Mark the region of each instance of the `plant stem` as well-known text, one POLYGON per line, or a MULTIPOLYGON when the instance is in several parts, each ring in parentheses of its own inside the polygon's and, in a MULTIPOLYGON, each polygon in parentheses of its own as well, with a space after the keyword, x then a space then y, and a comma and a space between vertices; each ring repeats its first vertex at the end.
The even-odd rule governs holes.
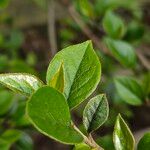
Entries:
POLYGON ((99 146, 94 140, 91 135, 90 133, 89 137, 85 136, 76 126, 73 122, 72 124, 73 128, 83 137, 85 143, 90 146, 90 147, 95 149, 96 150, 105 150, 99 146))

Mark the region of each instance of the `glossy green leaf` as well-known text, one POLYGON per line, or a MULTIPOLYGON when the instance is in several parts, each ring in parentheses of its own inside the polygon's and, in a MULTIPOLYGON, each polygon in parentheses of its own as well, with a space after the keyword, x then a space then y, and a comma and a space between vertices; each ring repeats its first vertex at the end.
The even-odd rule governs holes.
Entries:
POLYGON ((64 92, 64 75, 63 64, 63 62, 58 70, 58 72, 56 72, 56 73, 53 77, 49 84, 50 86, 56 89, 62 93, 64 92))
POLYGON ((138 144, 137 149, 138 150, 149 150, 150 146, 150 132, 148 133, 146 133, 141 139, 138 144))
POLYGON ((37 77, 36 77, 32 75, 23 73, 19 74, 21 73, 9 73, 7 74, 0 74, 0 83, 12 90, 16 92, 19 92, 27 96, 29 96, 35 91, 39 88, 43 86, 42 80, 41 82, 37 77))
POLYGON ((118 115, 117 118, 114 129, 113 135, 113 139, 114 145, 116 150, 134 150, 135 143, 134 138, 130 130, 125 122, 121 116, 122 115, 118 115))
POLYGON ((115 38, 119 38, 123 37, 123 36, 125 32, 125 28, 123 20, 118 16, 113 13, 112 11, 110 11, 106 12, 106 13, 103 20, 103 26, 104 30, 110 37, 115 38))
POLYGON ((3 91, 0 91, 0 115, 2 115, 8 112, 11 107, 13 103, 13 94, 5 90, 1 90, 3 91))
POLYGON ((64 94, 68 102, 69 106, 71 109, 76 106, 78 105, 89 96, 92 94, 92 93, 96 88, 100 80, 101 70, 101 66, 98 58, 93 49, 92 45, 93 44, 89 41, 83 43, 67 47, 55 55, 49 66, 47 73, 47 84, 49 84, 51 80, 56 73, 62 62, 64 63, 64 75, 65 81, 64 94))
POLYGON ((79 143, 83 140, 81 136, 72 128, 70 112, 69 113, 69 108, 67 104, 66 100, 63 95, 53 88, 51 87, 46 86, 41 88, 34 93, 30 99, 27 104, 27 113, 31 122, 37 129, 38 130, 45 135, 59 141, 63 143, 70 144, 79 143))
POLYGON ((128 43, 125 42, 120 40, 114 40, 109 38, 105 38, 105 42, 108 48, 108 49, 112 54, 123 66, 128 67, 134 67, 136 63, 136 56, 134 48, 128 43))
POLYGON ((115 85, 117 92, 122 99, 122 100, 131 105, 140 105, 142 104, 143 96, 144 98, 143 94, 143 91, 141 87, 137 82, 137 81, 130 77, 126 77, 122 76, 123 77, 119 77, 115 78, 115 85))
POLYGON ((86 106, 84 111, 83 114, 83 123, 85 127, 88 132, 91 132, 97 129, 106 121, 108 117, 109 109, 107 99, 105 95, 103 94, 99 95, 98 95, 91 99, 86 106))

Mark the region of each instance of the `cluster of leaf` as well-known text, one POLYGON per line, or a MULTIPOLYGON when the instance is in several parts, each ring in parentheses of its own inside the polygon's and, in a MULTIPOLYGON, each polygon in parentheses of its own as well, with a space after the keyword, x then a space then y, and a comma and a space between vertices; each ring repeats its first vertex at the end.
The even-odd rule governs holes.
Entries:
MULTIPOLYGON (((6 89, 1 86, 0 87, 0 148, 1 150, 5 150, 10 149, 10 148, 15 142, 15 149, 18 150, 24 150, 29 149, 27 150, 33 149, 33 142, 31 138, 27 132, 25 130, 30 124, 25 114, 25 97, 21 95, 12 93, 10 92, 6 89), (22 131, 17 129, 22 128, 22 131)), ((12 26, 12 20, 9 15, 4 12, 6 11, 3 12, 8 5, 10 1, 11 0, 1 0, 0 3, 0 12, 1 10, 0 19, 0 25, 4 26, 3 30, 0 31, 0 72, 26 72, 36 74, 36 72, 32 67, 36 63, 36 59, 33 53, 29 53, 26 58, 26 60, 20 56, 20 49, 24 41, 24 37, 23 33, 19 30, 14 29, 12 26)))
MULTIPOLYGON (((107 49, 113 58, 119 62, 126 70, 130 70, 135 74, 139 72, 138 76, 126 77, 122 76, 114 77, 115 81, 114 83, 116 87, 117 93, 115 97, 117 97, 122 100, 128 104, 133 105, 141 105, 148 102, 149 104, 150 94, 149 88, 150 86, 150 80, 149 71, 143 72, 142 67, 139 70, 139 63, 137 60, 136 51, 136 47, 143 43, 144 38, 147 33, 147 27, 142 21, 143 14, 142 10, 140 6, 140 2, 135 0, 131 1, 129 0, 125 1, 113 0, 96 0, 92 2, 86 0, 80 1, 74 1, 75 6, 80 13, 82 18, 92 29, 97 30, 102 29, 104 32, 103 38, 103 42, 107 47, 107 49), (145 93, 145 87, 148 88, 145 93), (147 82, 146 84, 145 79, 147 82)), ((114 65, 114 60, 111 61, 112 58, 104 55, 100 53, 100 57, 106 57, 106 60, 104 61, 104 65, 103 69, 105 69, 105 62, 110 61, 106 65, 106 70, 109 70, 109 76, 112 69, 112 72, 117 71, 115 63, 114 65)), ((110 78, 110 76, 107 77, 110 78)))
MULTIPOLYGON (((83 43, 67 47, 59 52, 55 56, 50 63, 47 71, 46 80, 46 85, 39 79, 33 75, 21 73, 7 74, 0 74, 0 83, 12 90, 20 93, 28 97, 28 101, 26 103, 26 114, 31 124, 33 124, 36 129, 43 134, 62 143, 71 145, 75 145, 74 150, 80 150, 91 149, 99 150, 104 149, 95 142, 93 138, 91 133, 97 129, 104 124, 108 117, 109 108, 105 94, 101 94, 96 96, 89 100, 84 110, 83 115, 83 124, 86 130, 84 135, 76 126, 72 120, 70 111, 77 106, 86 99, 93 93, 97 86, 100 80, 101 74, 101 65, 97 56, 93 49, 91 42, 88 41, 83 43)), ((135 148, 135 144, 133 136, 129 128, 120 115, 118 115, 115 125, 113 134, 113 138, 115 149, 118 150, 124 149, 127 150, 132 150, 135 148)), ((13 130, 13 131, 8 131, 4 132, 0 137, 1 143, 5 150, 7 150, 13 142, 17 141, 21 135, 20 131, 13 130), (14 131, 16 133, 15 139, 10 139, 14 131)), ((143 147, 146 148, 150 146, 150 141, 149 134, 146 134, 141 140, 138 146, 138 150, 143 150, 143 147)))

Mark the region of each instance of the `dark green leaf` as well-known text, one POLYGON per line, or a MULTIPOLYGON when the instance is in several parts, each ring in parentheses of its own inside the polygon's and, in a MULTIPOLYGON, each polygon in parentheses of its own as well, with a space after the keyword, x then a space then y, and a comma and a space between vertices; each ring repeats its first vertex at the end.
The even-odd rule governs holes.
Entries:
POLYGON ((113 139, 114 145, 116 150, 134 150, 135 143, 134 138, 130 130, 125 122, 121 116, 122 115, 118 115, 117 118, 114 129, 113 135, 113 139))
POLYGON ((105 31, 110 37, 115 38, 119 38, 123 37, 123 36, 125 32, 125 28, 123 20, 118 16, 113 13, 112 11, 110 11, 106 12, 106 13, 103 20, 103 27, 105 31))
POLYGON ((64 94, 68 102, 70 108, 72 108, 78 105, 84 100, 94 91, 100 80, 101 70, 101 66, 98 58, 93 49, 92 45, 90 41, 88 41, 83 43, 71 46, 64 49, 58 53, 56 55, 51 62, 48 69, 47 74, 47 84, 49 84, 51 80, 58 70, 58 69, 63 61, 64 65, 64 75, 65 81, 64 94))
POLYGON ((149 150, 150 148, 150 132, 148 133, 146 133, 141 139, 138 144, 137 149, 138 150, 149 150))
POLYGON ((27 96, 29 96, 35 91, 39 88, 43 86, 42 80, 41 82, 37 77, 36 77, 32 75, 23 73, 22 74, 20 73, 9 73, 7 74, 0 74, 0 83, 12 90, 16 92, 19 92, 27 96))
POLYGON ((144 92, 144 95, 148 97, 150 100, 150 72, 149 72, 145 74, 144 75, 142 82, 142 88, 144 92))
POLYGON ((60 67, 56 73, 53 77, 49 84, 49 85, 62 93, 64 92, 64 76, 63 63, 62 63, 60 67))
POLYGON ((109 109, 107 99, 105 95, 103 94, 99 95, 98 95, 90 100, 85 108, 84 112, 83 113, 83 123, 85 127, 88 132, 91 132, 97 129, 98 128, 107 120, 108 116, 109 109))
POLYGON ((134 49, 130 44, 120 40, 114 40, 109 38, 105 38, 105 42, 109 50, 112 54, 123 66, 128 67, 134 67, 136 63, 136 55, 134 49))
POLYGON ((127 103, 133 105, 140 105, 142 104, 143 96, 144 98, 143 93, 143 91, 141 87, 133 78, 127 77, 121 76, 123 77, 117 77, 115 80, 115 84, 117 91, 119 95, 122 99, 123 100, 127 103))
POLYGON ((28 134, 24 133, 22 133, 22 135, 20 139, 19 139, 15 145, 16 149, 17 150, 33 150, 33 142, 31 138, 28 134))
POLYGON ((69 108, 67 104, 66 100, 63 95, 56 90, 51 87, 46 86, 41 88, 34 93, 30 99, 27 104, 27 113, 31 122, 37 129, 38 130, 45 135, 59 141, 63 143, 70 144, 79 143, 83 140, 81 136, 72 128, 70 112, 69 113, 69 108))

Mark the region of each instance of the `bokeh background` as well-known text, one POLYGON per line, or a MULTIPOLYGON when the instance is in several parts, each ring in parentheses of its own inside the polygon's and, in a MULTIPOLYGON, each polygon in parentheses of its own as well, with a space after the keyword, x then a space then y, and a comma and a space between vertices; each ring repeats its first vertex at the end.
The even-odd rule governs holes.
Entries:
MULTIPOLYGON (((96 141, 102 145, 107 150, 113 150, 112 135, 114 125, 117 114, 121 113, 133 132, 137 141, 145 132, 150 130, 150 0, 126 0, 122 1, 118 0, 0 0, 0 73, 15 72, 25 72, 33 74, 39 77, 45 82, 45 77, 47 68, 50 61, 56 53, 67 46, 83 42, 90 39, 93 43, 94 48, 101 61, 102 67, 102 74, 101 81, 97 89, 93 95, 97 93, 106 93, 109 101, 110 109, 110 113, 108 121, 94 135, 96 141), (132 101, 133 96, 136 98, 132 101)), ((11 140, 9 141, 10 149, 15 150, 69 150, 74 147, 61 144, 42 135, 31 126, 25 115, 25 103, 28 98, 13 93, 0 85, 0 137, 7 133, 11 140), (23 134, 19 137, 13 130, 15 129, 20 130, 23 134)), ((72 111, 72 116, 78 126, 84 131, 82 124, 82 111, 87 101, 72 111)), ((3 144, 0 139, 0 149, 2 149, 3 144)))

